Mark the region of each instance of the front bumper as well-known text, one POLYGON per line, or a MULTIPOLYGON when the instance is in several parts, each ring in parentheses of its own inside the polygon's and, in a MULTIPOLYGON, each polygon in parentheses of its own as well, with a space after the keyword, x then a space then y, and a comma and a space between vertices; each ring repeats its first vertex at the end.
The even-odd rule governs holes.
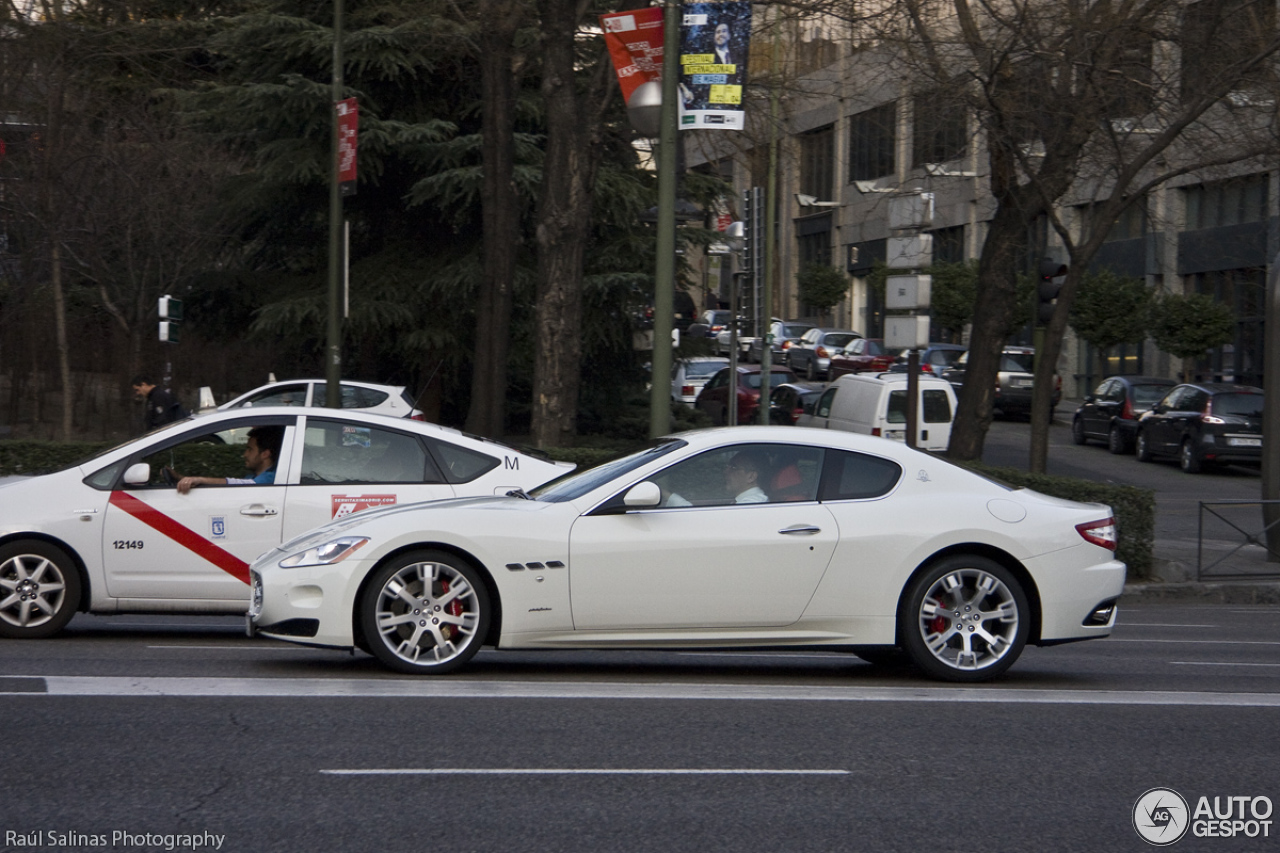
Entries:
POLYGON ((360 583, 370 565, 350 558, 335 565, 283 570, 275 565, 256 566, 250 571, 253 600, 248 616, 247 632, 301 644, 351 649, 354 645, 353 619, 360 583))

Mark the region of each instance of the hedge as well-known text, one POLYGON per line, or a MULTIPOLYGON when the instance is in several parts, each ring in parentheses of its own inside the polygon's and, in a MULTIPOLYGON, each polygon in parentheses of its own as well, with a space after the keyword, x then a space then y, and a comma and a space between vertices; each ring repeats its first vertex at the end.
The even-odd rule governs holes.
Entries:
POLYGON ((1082 502, 1098 502, 1110 506, 1116 519, 1118 536, 1117 559, 1127 563, 1129 578, 1149 578, 1152 572, 1155 517, 1155 494, 1152 490, 1129 486, 1107 485, 1076 478, 1031 473, 1014 468, 997 467, 975 462, 962 462, 957 464, 1015 487, 1025 487, 1047 495, 1082 502))

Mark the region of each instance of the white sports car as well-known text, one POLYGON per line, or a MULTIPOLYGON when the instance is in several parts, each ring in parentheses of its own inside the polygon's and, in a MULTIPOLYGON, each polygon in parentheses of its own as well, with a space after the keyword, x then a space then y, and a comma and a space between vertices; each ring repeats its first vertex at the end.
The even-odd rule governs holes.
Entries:
POLYGON ((502 495, 514 489, 531 489, 573 469, 572 464, 552 462, 451 429, 407 419, 320 408, 255 408, 224 411, 176 422, 62 471, 0 485, 0 637, 33 638, 55 635, 77 611, 244 613, 249 603, 249 560, 323 523, 376 507, 473 495, 502 495), (281 444, 271 484, 198 486, 181 495, 171 474, 243 478, 248 432, 255 427, 271 428, 281 444))
POLYGON ((529 495, 465 499, 379 510, 332 522, 261 557, 253 566, 249 631, 308 645, 366 649, 390 668, 407 673, 443 673, 465 664, 485 642, 501 648, 645 648, 851 645, 858 654, 874 661, 898 647, 930 676, 955 681, 979 681, 1006 671, 1028 642, 1043 645, 1110 635, 1126 567, 1114 559, 1117 529, 1109 507, 1068 501, 1000 485, 933 456, 882 439, 834 431, 784 427, 741 427, 691 432, 663 439, 655 447, 546 485, 529 495))

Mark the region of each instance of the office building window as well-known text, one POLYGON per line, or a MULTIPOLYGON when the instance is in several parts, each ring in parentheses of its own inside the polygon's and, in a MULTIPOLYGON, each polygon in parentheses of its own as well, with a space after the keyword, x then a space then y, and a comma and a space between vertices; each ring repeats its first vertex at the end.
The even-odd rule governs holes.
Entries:
POLYGON ((960 225, 951 227, 937 229, 930 232, 933 238, 933 263, 940 264, 959 263, 965 261, 965 245, 964 238, 965 226, 960 225))
POLYGON ((1267 219, 1269 175, 1263 173, 1216 183, 1193 186, 1185 189, 1186 213, 1185 230, 1194 230, 1263 221, 1267 219))
MULTIPOLYGON (((1233 74, 1229 66, 1243 58, 1259 53, 1276 34, 1275 4, 1253 2, 1249 0, 1201 0, 1185 7, 1180 39, 1181 57, 1181 92, 1184 101, 1193 101, 1222 84, 1224 74, 1233 74)), ((1234 91, 1251 91, 1264 88, 1274 81, 1275 73, 1272 63, 1263 61, 1246 74, 1232 87, 1234 91)))
POLYGON ((896 103, 892 102, 850 117, 850 181, 871 180, 895 173, 896 115, 896 103))
POLYGON ((918 167, 930 163, 940 163, 960 158, 966 153, 968 142, 967 111, 964 101, 958 97, 954 91, 939 89, 917 95, 914 99, 913 154, 913 165, 918 167))
POLYGON ((799 136, 800 152, 800 192, 814 196, 820 200, 833 200, 834 188, 834 129, 829 125, 806 133, 799 136))

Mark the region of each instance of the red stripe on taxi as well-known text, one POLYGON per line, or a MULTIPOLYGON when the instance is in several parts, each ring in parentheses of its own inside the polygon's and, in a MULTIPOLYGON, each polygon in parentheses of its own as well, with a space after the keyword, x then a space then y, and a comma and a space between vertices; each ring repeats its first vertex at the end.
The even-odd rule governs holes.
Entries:
POLYGON ((249 584, 249 568, 247 563, 133 496, 124 491, 113 491, 109 502, 117 507, 246 584, 249 584))

